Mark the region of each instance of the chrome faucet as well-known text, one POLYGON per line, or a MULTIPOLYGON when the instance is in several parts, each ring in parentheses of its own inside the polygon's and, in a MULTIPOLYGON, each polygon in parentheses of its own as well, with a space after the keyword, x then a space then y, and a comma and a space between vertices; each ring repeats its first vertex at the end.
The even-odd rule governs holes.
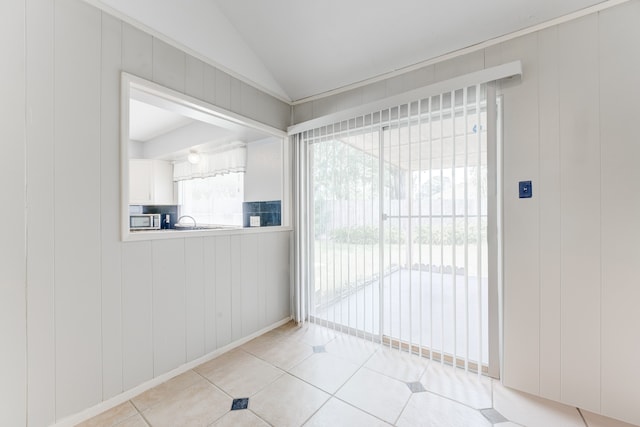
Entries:
POLYGON ((182 219, 184 218, 188 218, 192 220, 193 222, 193 227, 195 228, 197 226, 195 218, 191 217, 193 216, 186 215, 182 215, 184 216, 180 216, 177 221, 177 224, 180 224, 182 219))

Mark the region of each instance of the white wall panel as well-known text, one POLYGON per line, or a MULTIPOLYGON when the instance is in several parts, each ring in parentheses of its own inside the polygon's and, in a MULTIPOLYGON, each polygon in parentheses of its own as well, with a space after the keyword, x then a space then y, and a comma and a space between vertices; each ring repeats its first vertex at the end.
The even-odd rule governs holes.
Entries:
POLYGON ((100 241, 100 224, 95 217, 100 211, 100 129, 101 12, 85 3, 72 0, 56 1, 55 18, 55 156, 55 205, 54 210, 55 226, 55 275, 56 399, 56 414, 58 418, 77 412, 102 401, 102 375, 100 241), (93 215, 78 215, 79 212, 97 214, 93 215))
POLYGON ((559 74, 560 140, 561 152, 561 257, 562 261, 561 366, 562 401, 596 412, 600 409, 600 281, 601 270, 600 245, 600 155, 598 101, 598 24, 597 15, 590 16, 564 24, 559 29, 559 45, 560 51, 559 74))
POLYGON ((507 62, 520 58, 523 63, 523 73, 527 77, 520 82, 508 82, 508 89, 504 89, 504 108, 503 175, 504 285, 504 317, 509 320, 504 322, 504 384, 535 394, 539 393, 539 334, 540 328, 539 275, 539 216, 538 159, 539 155, 538 138, 538 92, 537 35, 533 34, 501 44, 501 60, 507 62), (533 188, 533 198, 519 199, 518 182, 531 179, 533 188))
MULTIPOLYGON (((267 123, 278 122, 282 116, 279 111, 276 104, 270 103, 271 97, 260 90, 254 88, 255 98, 255 103, 253 107, 253 116, 258 122, 267 123)), ((290 124, 290 106, 287 105, 286 123, 283 123, 286 128, 290 124)))
POLYGON ((299 123, 307 121, 313 119, 313 102, 307 102, 305 103, 299 104, 293 107, 293 123, 299 123))
MULTIPOLYGON (((417 89, 421 87, 426 86, 435 82, 435 66, 431 65, 431 66, 424 67, 407 73, 402 75, 403 77, 403 86, 408 90, 417 89)), ((482 55, 482 59, 484 62, 484 55, 482 55)))
POLYGON ((258 110, 258 105, 259 101, 258 94, 259 91, 255 88, 243 82, 239 82, 240 92, 240 113, 247 116, 252 117, 256 117, 258 110))
MULTIPOLYGON (((55 420, 55 348, 54 295, 54 221, 52 214, 42 216, 43 212, 53 213, 54 209, 54 141, 52 137, 54 128, 53 95, 53 57, 54 11, 53 2, 46 0, 28 0, 26 4, 26 13, 30 18, 26 32, 27 61, 30 65, 27 70, 26 106, 29 118, 27 125, 27 179, 29 186, 27 193, 27 222, 29 226, 27 238, 27 299, 29 306, 27 322, 28 354, 28 425, 33 426, 51 425, 55 420)), ((2 136, 5 141, 12 140, 2 136)))
POLYGON ((401 93, 405 91, 404 84, 404 80, 402 75, 398 75, 385 80, 385 92, 386 96, 393 96, 401 93))
MULTIPOLYGON (((333 98, 332 103, 332 110, 337 111, 343 110, 361 105, 362 104, 363 92, 362 88, 357 88, 352 90, 338 94, 333 98)), ((402 88, 405 80, 400 78, 402 88)))
POLYGON ((291 123, 291 106, 284 102, 277 100, 264 92, 258 91, 258 106, 256 110, 256 120, 270 125, 279 129, 286 129, 291 123))
POLYGON ((267 323, 266 318, 267 292, 267 277, 266 275, 268 271, 267 263, 265 261, 265 252, 273 250, 268 244, 269 237, 268 239, 261 235, 256 244, 258 255, 257 270, 258 274, 257 295, 258 302, 257 319, 259 328, 265 327, 267 323))
POLYGON ((538 41, 539 63, 539 121, 540 131, 539 182, 535 191, 539 199, 540 242, 539 246, 540 272, 540 396, 559 401, 560 393, 561 363, 560 359, 561 337, 560 332, 561 294, 561 198, 559 122, 559 95, 557 90, 559 53, 558 46, 558 27, 553 27, 539 33, 538 41))
POLYGON ((278 281, 275 290, 275 297, 277 310, 276 317, 281 319, 291 315, 292 311, 290 293, 290 281, 292 269, 291 258, 291 237, 290 233, 281 233, 278 235, 279 247, 279 256, 273 260, 278 269, 278 281))
POLYGON ((156 38, 153 38, 153 80, 157 83, 180 92, 185 92, 186 61, 185 53, 172 46, 156 38))
POLYGON ((273 319, 277 317, 276 313, 279 310, 277 297, 274 294, 278 285, 279 277, 279 266, 273 264, 273 258, 277 258, 280 252, 278 234, 264 235, 260 242, 260 248, 270 248, 267 250, 261 250, 260 263, 261 279, 258 284, 259 288, 260 304, 259 310, 261 315, 261 323, 266 324, 273 323, 273 319))
POLYGON ((230 236, 220 236, 215 239, 215 294, 216 332, 217 346, 221 347, 231 343, 232 333, 232 328, 231 324, 232 316, 231 310, 232 306, 231 279, 231 247, 230 236))
POLYGON ((189 55, 186 55, 185 82, 185 93, 199 99, 205 99, 204 78, 205 66, 203 62, 189 55))
POLYGON ((186 302, 185 306, 186 320, 186 355, 187 361, 191 361, 205 354, 205 288, 204 255, 204 245, 203 238, 195 238, 191 239, 185 239, 185 271, 186 283, 185 294, 186 302))
POLYGON ((220 70, 216 69, 215 72, 215 105, 227 109, 231 109, 231 77, 227 74, 220 70))
POLYGON ((123 373, 123 388, 126 390, 153 378, 153 350, 152 261, 151 242, 136 242, 122 244, 122 295, 123 373))
MULTIPOLYGON (((480 50, 463 56, 457 57, 435 64, 434 65, 434 80, 439 81, 448 79, 475 71, 482 70, 485 66, 484 52, 480 50)), ((501 44, 502 48, 508 48, 508 47, 512 41, 501 44)), ((529 36, 525 36, 526 39, 529 36)), ((509 62, 508 60, 504 62, 509 62)))
POLYGON ((216 105, 216 78, 217 70, 209 64, 204 64, 203 77, 203 97, 202 99, 212 104, 216 105))
POLYGON ((243 318, 242 328, 243 326, 242 334, 246 336, 260 329, 258 321, 258 290, 259 284, 258 263, 260 259, 258 249, 258 234, 241 235, 241 266, 240 270, 241 276, 242 320, 243 318))
POLYGON ((110 166, 119 162, 119 127, 120 119, 119 112, 120 98, 119 94, 121 65, 122 23, 109 15, 102 13, 102 66, 101 75, 102 79, 101 92, 101 136, 100 161, 101 185, 100 189, 101 201, 101 225, 102 327, 103 387, 103 400, 123 392, 122 375, 122 277, 120 232, 119 221, 113 221, 120 216, 120 171, 110 166))
POLYGON ((600 120, 602 183, 602 283, 601 318, 602 414, 617 417, 631 423, 640 425, 640 412, 637 386, 640 382, 640 342, 637 331, 640 321, 638 276, 640 231, 640 199, 638 195, 637 184, 640 180, 638 132, 637 125, 640 109, 638 102, 640 98, 640 59, 636 53, 640 51, 640 2, 630 2, 602 13, 599 25, 600 43, 599 47, 600 63, 600 120))
POLYGON ((4 208, 0 213, 0 222, 6 225, 3 237, 0 241, 0 335, 2 339, 2 349, 0 353, 0 425, 17 426, 26 425, 27 401, 26 383, 27 379, 27 357, 25 288, 26 280, 25 251, 25 223, 25 97, 25 2, 18 0, 10 0, 0 3, 0 50, 3 56, 2 76, 0 83, 2 124, 0 130, 3 163, 0 174, 3 184, 1 192, 4 208))
POLYGON ((208 353, 218 348, 217 337, 216 286, 216 237, 206 237, 203 242, 204 276, 205 319, 205 352, 208 353))
POLYGON ((181 239, 171 239, 167 240, 157 240, 152 243, 153 285, 153 323, 154 377, 177 367, 186 362, 185 309, 185 241, 181 239))
POLYGON ((271 324, 283 319, 290 314, 288 290, 289 284, 289 265, 288 261, 289 247, 289 237, 288 233, 272 233, 265 234, 261 240, 261 246, 270 248, 267 251, 263 251, 259 262, 264 265, 265 274, 261 277, 265 278, 259 284, 260 288, 264 288, 265 300, 265 324, 271 324))
POLYGON ((386 88, 385 81, 381 81, 366 86, 362 88, 362 100, 363 104, 381 99, 386 96, 386 88))
POLYGON ((231 340, 235 341, 243 337, 243 314, 242 309, 243 305, 242 294, 242 268, 244 256, 242 252, 241 235, 232 235, 230 238, 230 252, 231 256, 230 263, 231 281, 230 279, 231 293, 231 340))
POLYGON ((230 89, 230 105, 229 109, 234 112, 242 114, 242 95, 241 88, 243 83, 239 80, 233 77, 229 77, 230 89))
POLYGON ((322 98, 312 101, 313 117, 315 118, 324 116, 336 112, 337 110, 334 103, 334 96, 329 98, 322 98))
MULTIPOLYGON (((47 425, 141 384, 185 362, 218 348, 217 334, 220 330, 222 343, 245 336, 242 273, 231 269, 231 252, 220 251, 222 258, 216 261, 216 238, 159 243, 119 241, 119 154, 120 74, 121 70, 164 84, 229 109, 242 110, 241 83, 220 71, 81 1, 10 0, 1 3, 2 51, 12 59, 3 70, 3 115, 9 124, 0 129, 8 162, 0 173, 11 183, 4 198, 16 209, 0 213, 3 222, 12 224, 5 244, 0 244, 2 282, 11 284, 2 288, 1 324, 12 326, 3 334, 12 351, 0 352, 2 364, 11 370, 3 371, 0 395, 12 410, 0 412, 0 425, 14 425, 34 425, 47 425), (223 287, 219 294, 233 304, 217 302, 215 286, 219 280, 223 287)), ((245 99, 245 109, 256 119, 284 129, 289 122, 289 106, 254 89, 245 99)), ((233 269, 239 265, 241 240, 237 237, 232 249, 237 252, 233 269)), ((250 298, 257 304, 257 293, 250 298)))
POLYGON ((153 80, 153 40, 152 36, 141 31, 123 22, 122 64, 123 70, 138 76, 149 80, 153 80))

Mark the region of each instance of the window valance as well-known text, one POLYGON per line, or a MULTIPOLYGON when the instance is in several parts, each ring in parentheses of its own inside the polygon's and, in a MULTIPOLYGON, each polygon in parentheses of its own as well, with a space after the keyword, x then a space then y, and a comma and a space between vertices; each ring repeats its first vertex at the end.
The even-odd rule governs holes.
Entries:
POLYGON ((245 143, 232 143, 224 146, 212 152, 201 153, 199 161, 194 164, 186 160, 180 161, 174 163, 173 178, 174 181, 190 180, 196 178, 204 178, 231 173, 244 173, 246 169, 247 157, 247 148, 245 143))

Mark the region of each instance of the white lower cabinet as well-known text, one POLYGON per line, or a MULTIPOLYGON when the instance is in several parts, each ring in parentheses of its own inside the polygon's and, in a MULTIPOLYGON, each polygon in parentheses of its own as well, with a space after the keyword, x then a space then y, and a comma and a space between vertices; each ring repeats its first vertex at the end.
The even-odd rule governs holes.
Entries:
POLYGON ((171 205, 175 204, 173 185, 173 167, 171 163, 163 160, 139 159, 131 159, 129 162, 129 203, 136 205, 144 204, 153 205, 171 205))

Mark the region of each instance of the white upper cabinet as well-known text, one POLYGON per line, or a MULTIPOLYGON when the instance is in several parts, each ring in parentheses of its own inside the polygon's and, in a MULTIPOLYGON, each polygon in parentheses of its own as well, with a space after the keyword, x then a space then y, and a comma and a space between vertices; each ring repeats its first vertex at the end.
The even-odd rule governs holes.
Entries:
POLYGON ((130 179, 129 182, 129 204, 162 205, 171 205, 175 204, 173 185, 173 175, 171 162, 159 160, 141 159, 130 159, 129 168, 130 179))

